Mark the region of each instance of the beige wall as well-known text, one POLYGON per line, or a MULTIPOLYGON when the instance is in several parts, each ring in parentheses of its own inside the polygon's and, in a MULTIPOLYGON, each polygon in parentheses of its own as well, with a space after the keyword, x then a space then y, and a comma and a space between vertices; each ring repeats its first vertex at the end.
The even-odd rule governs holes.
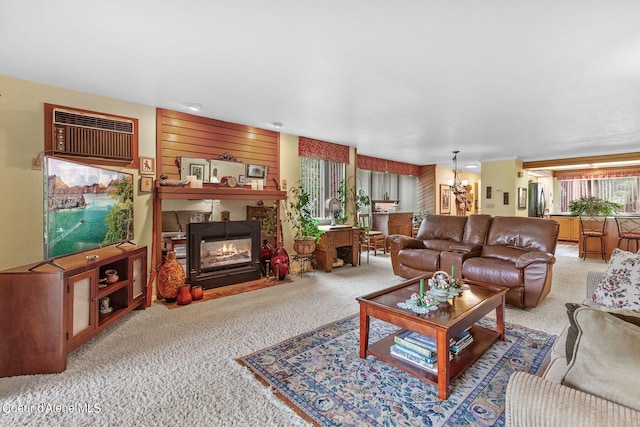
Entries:
POLYGON ((518 160, 502 160, 504 161, 487 162, 483 162, 481 176, 482 188, 478 190, 482 193, 481 204, 481 210, 483 214, 488 214, 494 216, 528 216, 528 209, 518 210, 518 188, 528 188, 528 175, 524 171, 522 167, 522 162, 518 160), (487 185, 492 187, 492 197, 489 199, 485 198, 487 185), (509 192, 509 201, 508 205, 504 205, 504 193, 509 192))
MULTIPOLYGON (((35 83, 0 75, 0 181, 2 185, 2 202, 0 206, 0 233, 2 240, 0 247, 0 269, 43 261, 43 171, 31 169, 31 160, 44 150, 44 103, 48 103, 131 117, 139 118, 139 155, 155 157, 155 107, 137 104, 35 83)), ((138 194, 138 170, 125 170, 134 174, 135 187, 134 222, 135 243, 150 246, 152 231, 152 200, 151 193, 138 194)))
MULTIPOLYGON (((286 180, 286 191, 300 181, 300 163, 298 153, 298 145, 299 137, 294 135, 284 134, 280 134, 280 177, 283 184, 286 180)), ((289 254, 293 254, 293 232, 290 224, 283 220, 282 223, 282 237, 285 247, 289 254)), ((280 211, 281 219, 285 217, 283 212, 284 202, 280 202, 281 209, 280 211)))

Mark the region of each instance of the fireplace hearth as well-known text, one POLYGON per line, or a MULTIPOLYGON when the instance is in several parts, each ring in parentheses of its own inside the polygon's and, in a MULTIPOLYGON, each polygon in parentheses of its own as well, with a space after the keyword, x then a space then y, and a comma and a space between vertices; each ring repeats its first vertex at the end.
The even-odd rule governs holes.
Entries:
POLYGON ((259 249, 260 251, 260 225, 258 221, 223 221, 217 222, 188 223, 187 242, 188 246, 187 257, 187 281, 192 285, 198 285, 206 289, 224 286, 259 279, 261 275, 259 249))

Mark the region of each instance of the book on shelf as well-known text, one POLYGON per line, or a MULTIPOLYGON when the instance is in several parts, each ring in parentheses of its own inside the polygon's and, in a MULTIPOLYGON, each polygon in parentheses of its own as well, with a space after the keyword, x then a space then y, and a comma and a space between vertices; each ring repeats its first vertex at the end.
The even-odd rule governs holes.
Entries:
POLYGON ((464 342, 460 343, 461 344, 451 346, 450 349, 451 353, 458 355, 463 349, 470 345, 473 340, 474 339, 469 339, 464 342))
POLYGON ((405 331, 397 335, 394 338, 395 343, 412 350, 424 356, 429 357, 435 357, 436 353, 435 347, 427 347, 408 340, 404 337, 411 331, 405 331))
POLYGON ((427 357, 421 354, 403 346, 399 344, 393 344, 391 347, 391 351, 405 354, 406 356, 422 362, 429 363, 437 363, 437 356, 435 355, 427 357))
POLYGON ((406 341, 416 344, 424 348, 431 350, 435 352, 437 349, 436 339, 428 337, 408 330, 402 333, 397 335, 406 341))
POLYGON ((392 345, 390 349, 391 355, 403 361, 428 371, 435 373, 437 373, 437 362, 433 362, 431 363, 423 361, 417 358, 411 356, 396 345, 392 345))
MULTIPOLYGON (((437 353, 437 345, 435 339, 407 330, 405 330, 394 337, 395 343, 403 347, 414 351, 425 357, 435 357, 437 353)), ((450 353, 457 354, 469 345, 473 340, 473 336, 469 331, 470 327, 456 336, 450 339, 450 353)))

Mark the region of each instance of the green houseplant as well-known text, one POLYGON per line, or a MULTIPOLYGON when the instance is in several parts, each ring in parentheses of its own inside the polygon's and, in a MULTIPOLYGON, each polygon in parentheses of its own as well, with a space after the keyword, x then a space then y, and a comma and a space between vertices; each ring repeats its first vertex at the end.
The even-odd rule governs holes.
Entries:
POLYGON ((595 197, 581 197, 581 198, 571 201, 569 205, 570 213, 576 216, 580 215, 601 216, 613 216, 624 207, 617 203, 595 197))
POLYGON ((310 194, 298 183, 290 188, 288 197, 285 201, 285 221, 291 224, 294 234, 294 249, 299 255, 310 254, 315 250, 315 246, 319 241, 323 231, 319 229, 317 220, 312 214, 310 194))

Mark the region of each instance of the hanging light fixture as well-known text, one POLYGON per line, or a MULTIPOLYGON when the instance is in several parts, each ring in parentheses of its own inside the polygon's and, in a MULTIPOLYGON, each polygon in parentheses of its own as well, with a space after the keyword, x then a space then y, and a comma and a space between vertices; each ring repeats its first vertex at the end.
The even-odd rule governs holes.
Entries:
POLYGON ((453 166, 454 177, 453 182, 450 186, 450 190, 454 196, 458 215, 464 215, 467 209, 467 200, 466 196, 467 190, 465 184, 464 186, 459 177, 460 170, 458 169, 457 162, 457 156, 459 152, 458 150, 453 151, 454 156, 453 158, 454 168, 453 166))

